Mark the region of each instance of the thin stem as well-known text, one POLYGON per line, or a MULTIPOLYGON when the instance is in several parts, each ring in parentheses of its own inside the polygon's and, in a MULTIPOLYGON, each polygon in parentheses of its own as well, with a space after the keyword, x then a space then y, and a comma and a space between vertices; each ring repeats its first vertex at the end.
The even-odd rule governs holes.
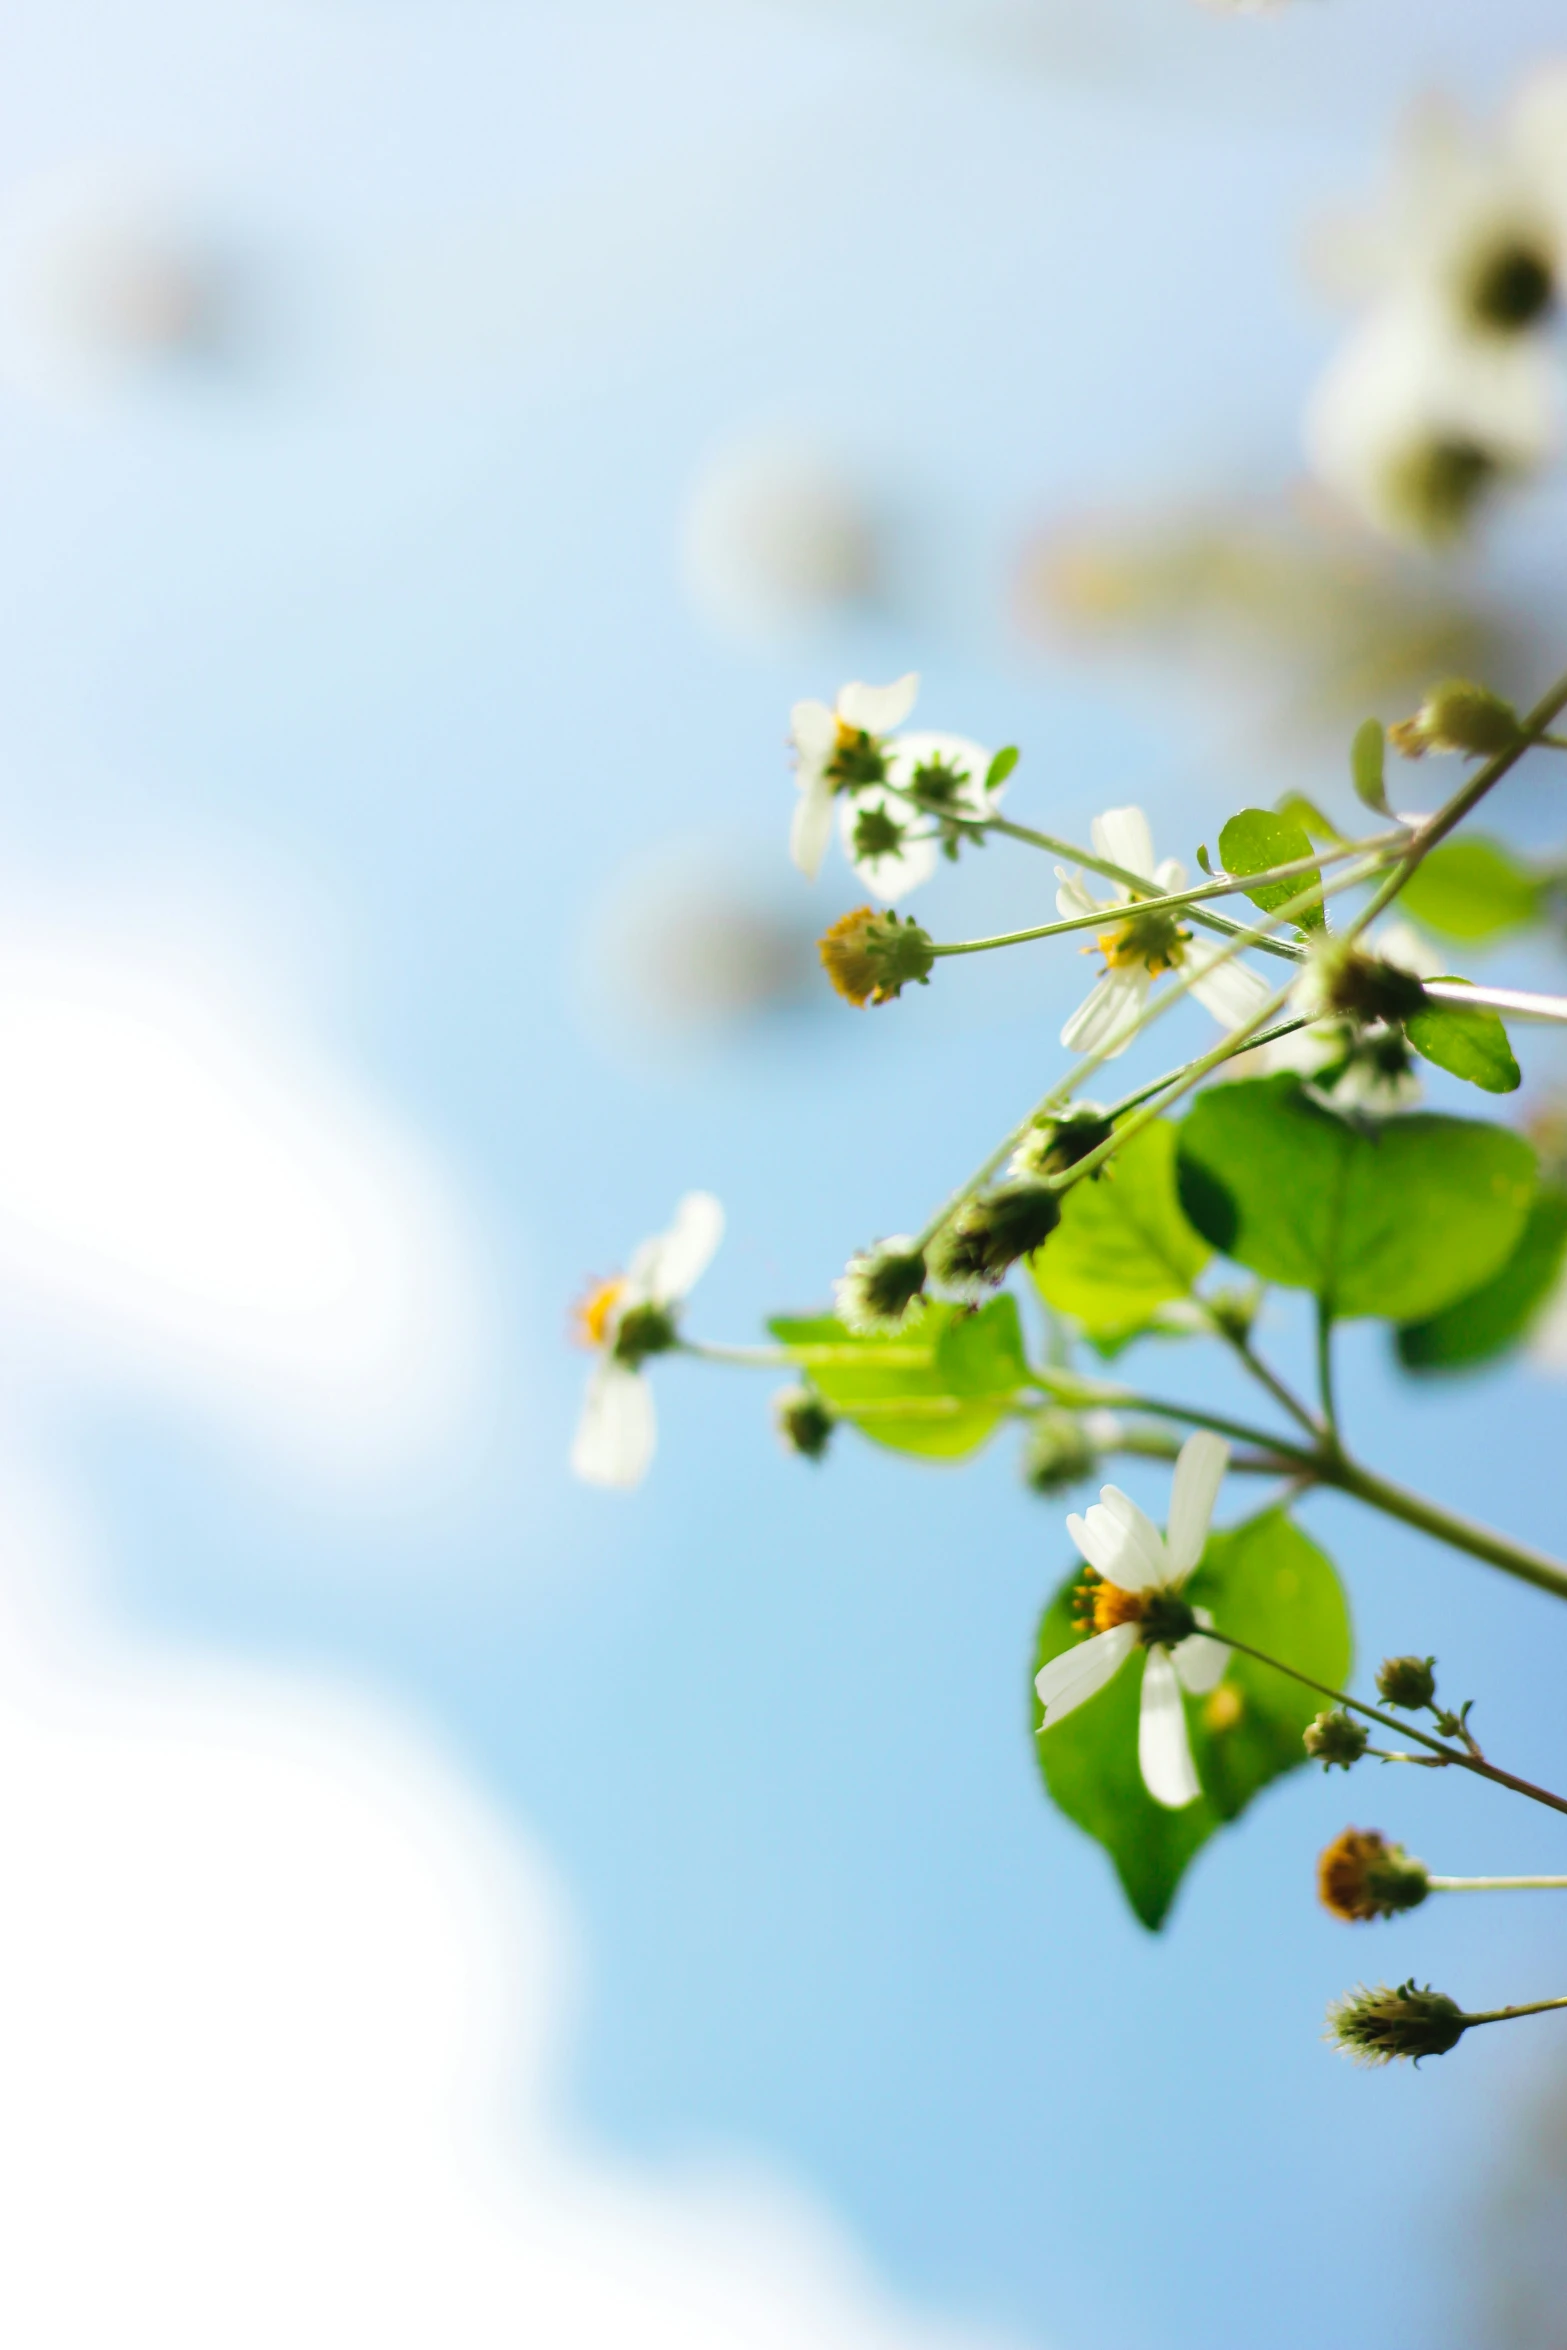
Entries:
POLYGON ((1338 1424, 1335 1398, 1332 1347, 1333 1318, 1331 1308, 1326 1299, 1320 1296, 1316 1300, 1316 1359, 1322 1419, 1331 1447, 1336 1450, 1338 1446, 1338 1424))
MULTIPOLYGON (((1193 1060, 1128 1094, 1106 1110, 1105 1117, 1113 1123, 1155 1097, 1178 1085, 1197 1064, 1193 1060)), ((1294 1033, 1309 1025, 1305 1018, 1297 1016, 1278 1022, 1259 1033, 1251 1036, 1234 1048, 1236 1052, 1256 1050, 1294 1033)))
POLYGON ((1567 1025, 1567 998, 1530 991, 1433 980, 1425 983, 1425 993, 1431 1000, 1460 1009, 1474 1007, 1506 1014, 1510 1019, 1554 1025, 1567 1025))
POLYGON ((1213 1627, 1204 1626, 1205 1635, 1277 1671, 1354 1712, 1420 1744, 1448 1766, 1463 1768, 1562 1813, 1567 1814, 1567 1800, 1468 1752, 1447 1745, 1418 1728, 1325 1683, 1213 1627))
POLYGON ((1567 1598, 1567 1568, 1551 1557, 1413 1493, 1341 1453, 1313 1462, 1313 1472, 1323 1484, 1350 1493, 1369 1505, 1560 1598, 1567 1598))
POLYGON ((1317 1444, 1324 1432, 1322 1423, 1265 1360, 1255 1352, 1248 1337, 1215 1322, 1215 1332, 1226 1341, 1251 1376, 1259 1382, 1317 1444))
POLYGON ((1426 1882, 1432 1891, 1460 1892, 1535 1889, 1567 1889, 1567 1875, 1536 1875, 1465 1877, 1428 1875, 1426 1882))
MULTIPOLYGON (((1140 915, 1193 909, 1199 901, 1216 896, 1254 890, 1258 886, 1318 873, 1319 865, 1329 860, 1312 855, 1253 875, 1219 878, 1199 886, 1137 899, 1135 911, 1140 915)), ((1008 933, 962 942, 933 944, 931 952, 940 957, 987 951, 1086 930, 1100 930, 1130 910, 1102 904, 1089 912, 1008 933)), ((1331 852, 1332 856, 1341 859, 1380 844, 1360 843, 1331 852)), ((1286 945, 1293 959, 1300 959, 1305 951, 1290 942, 1273 942, 1286 945)), ((1402 833, 1384 839, 1402 844, 1407 836, 1402 833)))
POLYGON ((1070 1408, 1085 1409, 1133 1410, 1212 1431, 1257 1447, 1287 1472, 1314 1478, 1317 1472, 1317 1455, 1247 1421, 1183 1403, 1170 1402, 1108 1383, 1031 1367, 1030 1376, 1052 1399, 1070 1408))
POLYGON ((1567 2008, 1567 1996, 1536 2002, 1505 2007, 1497 2010, 1463 2015, 1463 2024, 1467 2027, 1567 2008))

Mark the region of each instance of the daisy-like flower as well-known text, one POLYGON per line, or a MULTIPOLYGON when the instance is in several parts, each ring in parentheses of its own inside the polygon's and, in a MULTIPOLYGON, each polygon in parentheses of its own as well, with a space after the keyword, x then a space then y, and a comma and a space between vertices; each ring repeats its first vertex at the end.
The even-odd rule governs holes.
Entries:
POLYGON ((942 817, 980 820, 994 811, 1002 787, 986 788, 992 754, 967 738, 930 731, 912 731, 893 738, 885 748, 887 782, 844 793, 840 801, 839 824, 844 852, 866 889, 889 905, 932 876, 945 838, 956 851, 956 826, 943 826, 942 817))
MULTIPOLYGON (((1106 1048, 1111 1059, 1126 1048, 1155 978, 1175 969, 1193 977, 1192 993, 1227 1030, 1251 1018, 1270 991, 1255 973, 1233 960, 1215 961, 1223 948, 1196 941, 1173 912, 1138 913, 1135 892, 1117 883, 1113 899, 1093 898, 1079 877, 1058 866, 1057 908, 1064 919, 1104 911, 1108 921, 1096 944, 1105 961, 1105 972, 1060 1033, 1065 1048, 1085 1053, 1106 1048)), ((1185 886, 1186 868, 1174 858, 1155 863, 1150 827, 1140 807, 1112 809, 1092 822, 1093 846, 1101 858, 1143 878, 1162 895, 1185 886)))
POLYGON ((1419 1008, 1420 998, 1406 983, 1439 975, 1443 961, 1409 923, 1397 919, 1384 925, 1364 952, 1319 939, 1292 992, 1292 1010, 1307 1017, 1312 1024, 1236 1060, 1228 1073, 1246 1077, 1291 1070, 1312 1081, 1339 1107, 1383 1114, 1416 1106, 1424 1093, 1415 1059, 1397 1022, 1401 1003, 1406 1013, 1419 1008))
POLYGON ((1139 1722, 1139 1766, 1153 1800, 1170 1809, 1181 1809, 1201 1795, 1190 1748, 1181 1691, 1204 1696, 1217 1688, 1227 1664, 1229 1651, 1201 1631, 1212 1617, 1187 1603, 1181 1589, 1203 1555, 1214 1505, 1229 1458, 1229 1445, 1212 1433, 1198 1431, 1183 1444, 1174 1472, 1168 1533, 1163 1537, 1139 1507, 1115 1485, 1103 1487, 1099 1504, 1067 1518, 1067 1528, 1091 1571, 1082 1588, 1082 1611, 1090 1637, 1050 1660, 1035 1678, 1046 1731, 1105 1686, 1140 1646, 1145 1654, 1139 1722))
POLYGON ((587 1482, 626 1489, 636 1486, 647 1473, 655 1448, 656 1428, 652 1390, 642 1368, 645 1360, 678 1344, 678 1308, 711 1260, 722 1238, 724 1219, 721 1204, 708 1192, 690 1192, 681 1199, 671 1229, 638 1245, 626 1274, 596 1285, 576 1310, 579 1340, 597 1353, 570 1457, 572 1471, 587 1482))
POLYGON ((816 877, 830 837, 834 796, 885 783, 888 776, 888 737, 908 715, 918 694, 918 673, 909 673, 891 685, 877 688, 858 681, 844 685, 833 708, 815 700, 795 704, 790 721, 799 796, 791 833, 791 856, 808 880, 816 877))

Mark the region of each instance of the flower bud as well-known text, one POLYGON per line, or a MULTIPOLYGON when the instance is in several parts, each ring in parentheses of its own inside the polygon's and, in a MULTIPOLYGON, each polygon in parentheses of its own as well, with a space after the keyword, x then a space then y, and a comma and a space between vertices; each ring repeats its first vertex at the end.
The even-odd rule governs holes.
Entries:
POLYGON ((1472 756, 1492 756, 1515 745, 1523 731, 1514 707, 1489 689, 1466 680, 1452 678, 1430 689, 1416 716, 1389 727, 1388 738, 1405 758, 1418 758, 1428 751, 1463 753, 1472 756))
POLYGON ((836 991, 856 1006, 889 1002, 910 982, 927 983, 935 959, 930 935, 914 920, 864 906, 841 916, 818 942, 821 960, 836 991))
POLYGON ((678 1342, 678 1334, 673 1316, 665 1306, 650 1302, 630 1307, 621 1317, 612 1348, 614 1361, 634 1371, 649 1357, 672 1349, 678 1342))
POLYGON ((1066 1172, 1109 1139, 1114 1128, 1099 1105, 1084 1101, 1055 1118, 1046 1118, 1033 1125, 1014 1153, 1009 1167, 1013 1174, 1043 1177, 1066 1172))
POLYGON ((1338 1765, 1347 1770, 1363 1756, 1368 1742, 1368 1732, 1362 1724, 1342 1708, 1320 1712, 1303 1733, 1303 1743, 1308 1757, 1323 1763, 1325 1769, 1338 1765))
POLYGON ((1424 2057, 1447 2053, 1458 2043, 1470 2020, 1448 1996, 1417 1987, 1412 1978, 1396 1988, 1363 1985, 1328 2007, 1329 2035, 1342 2051, 1361 2063, 1372 2065, 1408 2058, 1418 2063, 1424 2057))
POLYGON ((1038 1249, 1061 1221, 1059 1196, 1049 1186, 1031 1177, 1021 1177, 964 1202, 938 1235, 930 1251, 931 1272, 941 1285, 962 1290, 999 1282, 1014 1262, 1038 1249))
POLYGON ((1410 1857, 1401 1847, 1388 1843, 1379 1832, 1347 1829, 1319 1855, 1317 1879, 1319 1897, 1325 1907, 1348 1923, 1389 1917, 1419 1905, 1428 1895, 1431 1883, 1423 1863, 1410 1857))
POLYGON ((1384 1702, 1404 1710, 1421 1710, 1431 1705, 1435 1695, 1434 1657, 1420 1658, 1410 1654, 1385 1659, 1379 1668, 1376 1681, 1378 1692, 1384 1702))
POLYGON ((803 1385, 780 1390, 773 1399, 775 1422, 780 1438, 789 1450, 812 1461, 820 1460, 827 1451, 835 1423, 833 1416, 816 1392, 803 1385))
POLYGON ((873 1334, 898 1330, 925 1288, 926 1260, 908 1236, 900 1236, 855 1253, 834 1287, 838 1316, 856 1334, 873 1334))
POLYGON ((1061 1493, 1087 1481, 1095 1473, 1098 1455, 1083 1417, 1066 1411, 1045 1409, 1031 1420, 1022 1462, 1023 1479, 1037 1493, 1048 1496, 1061 1493))

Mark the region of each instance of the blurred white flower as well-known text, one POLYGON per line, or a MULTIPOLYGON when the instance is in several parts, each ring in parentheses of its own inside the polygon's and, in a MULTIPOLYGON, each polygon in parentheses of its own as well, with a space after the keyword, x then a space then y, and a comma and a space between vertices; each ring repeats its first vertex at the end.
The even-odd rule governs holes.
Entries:
POLYGON ((795 757, 795 781, 800 794, 791 830, 791 856, 808 879, 816 878, 830 837, 835 794, 881 784, 888 779, 888 735, 906 719, 917 697, 919 677, 913 672, 883 688, 853 681, 842 688, 833 708, 813 699, 795 704, 791 717, 791 740, 795 757))
POLYGON ((866 489, 834 458, 801 438, 771 436, 742 440, 711 457, 691 492, 682 528, 681 565, 686 588, 705 617, 727 634, 764 642, 787 635, 836 610, 872 597, 880 564, 880 523, 866 489))
MULTIPOLYGON (((1379 1020, 1363 1026, 1332 1014, 1326 998, 1321 959, 1308 962, 1292 994, 1292 1011, 1305 1015, 1311 1024, 1237 1057, 1223 1072, 1226 1078, 1245 1079, 1290 1071, 1320 1082, 1336 1106, 1383 1114, 1416 1106, 1424 1094, 1419 1069, 1400 1029, 1379 1020)), ((1401 919, 1386 923, 1366 942, 1368 951, 1396 969, 1422 979, 1441 975, 1444 961, 1410 923, 1401 919)))
MULTIPOLYGON (((1227 1030, 1248 1020, 1270 991, 1256 974, 1233 959, 1215 962, 1223 948, 1194 940, 1174 912, 1138 913, 1134 890, 1117 882, 1110 900, 1091 897, 1079 877, 1058 866, 1057 906, 1064 919, 1104 910, 1108 924, 1095 943, 1105 959, 1105 972, 1061 1031, 1061 1041, 1069 1051, 1092 1052, 1107 1048, 1110 1059, 1126 1049, 1156 977, 1179 969, 1192 978, 1192 993, 1227 1030)), ((1162 894, 1184 887, 1187 873, 1178 859, 1155 862, 1150 829, 1144 811, 1134 806, 1107 811, 1091 823, 1092 844, 1101 858, 1143 878, 1162 894)))
POLYGON ((677 1345, 677 1309, 710 1262, 722 1238, 724 1219, 721 1204, 708 1192, 692 1192, 681 1198, 671 1229, 638 1245, 626 1274, 596 1285, 577 1309, 581 1341, 598 1352, 571 1452, 572 1471, 589 1482, 628 1490, 647 1474, 655 1449, 656 1429, 652 1392, 641 1366, 647 1358, 677 1345))
POLYGON ((1527 477, 1547 462, 1555 445, 1558 386, 1548 352, 1531 337, 1480 339, 1449 320, 1430 299, 1411 297, 1379 309, 1344 349, 1318 384, 1304 425, 1308 454, 1319 477, 1365 519, 1393 537, 1438 544, 1463 534, 1496 488, 1527 477))
POLYGON ((1082 1593, 1091 1636, 1045 1663, 1035 1680, 1046 1731, 1105 1686, 1140 1645, 1146 1652, 1139 1722, 1139 1766, 1150 1795, 1165 1808, 1181 1809, 1202 1794, 1191 1755, 1181 1691, 1204 1696, 1217 1687, 1229 1660, 1226 1648, 1193 1628, 1213 1621, 1207 1611, 1190 1609, 1180 1591, 1203 1556, 1213 1509, 1229 1458, 1229 1446, 1213 1433, 1198 1431, 1183 1444, 1174 1471, 1167 1538, 1126 1494, 1112 1484, 1102 1488, 1099 1504, 1067 1518, 1067 1530, 1094 1574, 1082 1593))

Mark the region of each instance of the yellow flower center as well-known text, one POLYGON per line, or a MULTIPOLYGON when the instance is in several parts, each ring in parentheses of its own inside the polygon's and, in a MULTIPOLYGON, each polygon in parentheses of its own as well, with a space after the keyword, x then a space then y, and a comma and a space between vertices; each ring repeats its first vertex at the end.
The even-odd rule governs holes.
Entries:
POLYGON ((1129 1591, 1102 1578, 1090 1568, 1085 1573, 1074 1595, 1074 1610, 1082 1630, 1090 1636, 1105 1632, 1124 1624, 1141 1622, 1146 1612, 1145 1594, 1129 1591))
POLYGON ((575 1309, 576 1334, 578 1343, 591 1348, 603 1348, 608 1342, 609 1325, 625 1289, 624 1277, 616 1277, 593 1286, 575 1309))
POLYGON ((1180 966, 1190 936, 1171 913, 1132 914, 1128 919, 1097 936, 1097 950, 1104 956, 1107 971, 1145 966, 1153 978, 1180 966))

